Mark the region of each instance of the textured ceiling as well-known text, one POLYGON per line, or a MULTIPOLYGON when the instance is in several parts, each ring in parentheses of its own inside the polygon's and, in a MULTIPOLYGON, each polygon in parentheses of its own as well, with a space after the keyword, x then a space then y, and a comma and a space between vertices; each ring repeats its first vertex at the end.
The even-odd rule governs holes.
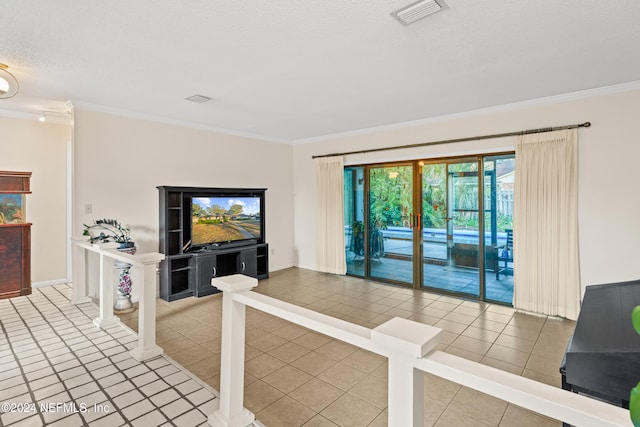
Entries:
POLYGON ((389 15, 393 11, 411 2, 401 0, 226 0, 127 0, 4 0, 0 26, 0 63, 6 63, 21 83, 21 93, 9 100, 0 100, 0 109, 39 114, 41 110, 63 111, 67 100, 79 105, 289 142, 456 113, 571 92, 640 80, 640 0, 542 0, 525 2, 497 0, 446 0, 449 8, 405 28, 389 15), (200 105, 184 100, 197 93, 214 99, 200 105))

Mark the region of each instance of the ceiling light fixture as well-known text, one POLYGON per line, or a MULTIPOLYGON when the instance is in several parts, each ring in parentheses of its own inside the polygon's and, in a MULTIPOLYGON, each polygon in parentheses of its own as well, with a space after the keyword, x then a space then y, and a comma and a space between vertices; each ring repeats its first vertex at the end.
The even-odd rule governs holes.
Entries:
POLYGON ((12 97, 16 95, 19 88, 19 84, 16 78, 7 70, 8 66, 0 63, 0 99, 7 99, 12 97))
POLYGON ((40 122, 44 122, 46 121, 46 117, 44 112, 44 110, 38 119, 40 122))
POLYGON ((406 26, 433 14, 447 7, 446 3, 442 0, 420 0, 391 13, 391 15, 404 25, 406 26))

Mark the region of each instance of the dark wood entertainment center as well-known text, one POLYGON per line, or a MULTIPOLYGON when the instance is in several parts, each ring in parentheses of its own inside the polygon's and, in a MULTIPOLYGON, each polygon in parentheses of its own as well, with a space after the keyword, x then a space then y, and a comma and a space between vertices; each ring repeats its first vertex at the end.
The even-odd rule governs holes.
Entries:
POLYGON ((240 273, 260 279, 268 278, 268 245, 265 240, 264 197, 266 189, 244 189, 159 186, 159 251, 165 254, 166 258, 160 265, 160 298, 170 301, 192 296, 199 297, 216 293, 217 289, 211 286, 211 278, 240 273), (261 237, 253 241, 244 241, 215 244, 190 250, 191 236, 191 198, 207 196, 226 197, 241 197, 245 196, 260 197, 261 203, 261 237))

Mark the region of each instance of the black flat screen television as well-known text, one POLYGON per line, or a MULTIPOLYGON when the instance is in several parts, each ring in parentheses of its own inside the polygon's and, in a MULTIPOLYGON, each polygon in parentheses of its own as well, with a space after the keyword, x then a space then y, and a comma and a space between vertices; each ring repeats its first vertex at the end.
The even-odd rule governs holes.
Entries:
POLYGON ((264 205, 263 198, 259 195, 205 195, 205 196, 191 196, 191 239, 188 244, 189 250, 193 250, 233 243, 263 243, 263 213, 264 205))

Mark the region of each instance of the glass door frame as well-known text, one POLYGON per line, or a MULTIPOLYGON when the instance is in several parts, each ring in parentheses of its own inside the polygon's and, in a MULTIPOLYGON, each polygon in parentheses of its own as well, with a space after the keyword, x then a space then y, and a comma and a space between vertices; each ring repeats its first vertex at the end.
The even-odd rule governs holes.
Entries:
POLYGON ((417 163, 412 160, 407 161, 403 161, 363 165, 365 168, 364 177, 365 175, 365 194, 364 213, 366 221, 365 230, 364 248, 365 252, 364 263, 365 278, 401 286, 415 288, 416 278, 416 239, 417 233, 415 225, 415 221, 416 215, 414 209, 415 209, 416 185, 416 167, 417 163), (413 283, 376 276, 372 276, 372 264, 370 255, 371 241, 371 213, 370 209, 371 203, 371 191, 370 178, 372 169, 392 168, 393 167, 412 167, 412 200, 410 225, 412 232, 412 267, 413 283))
POLYGON ((364 167, 364 216, 365 220, 364 243, 364 275, 346 273, 355 277, 360 277, 410 288, 460 296, 481 301, 504 304, 504 302, 491 300, 486 298, 486 275, 490 274, 485 270, 486 262, 485 214, 487 207, 485 203, 485 158, 489 157, 514 155, 514 151, 504 151, 457 156, 435 157, 434 158, 365 164, 348 165, 344 168, 364 167), (448 164, 467 163, 470 162, 477 163, 478 213, 478 280, 479 292, 477 296, 472 294, 457 292, 453 292, 442 289, 424 286, 423 245, 423 232, 422 223, 423 209, 422 166, 426 164, 446 164, 445 171, 447 178, 447 188, 449 184, 448 164), (410 224, 412 230, 413 254, 413 283, 409 283, 391 279, 387 279, 371 275, 371 260, 369 256, 370 240, 370 205, 371 199, 370 172, 372 168, 383 168, 395 166, 411 166, 413 178, 412 186, 413 200, 413 205, 410 224))
POLYGON ((419 237, 420 241, 418 245, 421 253, 419 266, 420 272, 420 282, 414 282, 414 289, 424 289, 434 292, 456 295, 481 300, 485 300, 485 274, 481 274, 484 270, 485 263, 484 258, 484 231, 483 196, 482 177, 483 171, 483 155, 468 155, 460 156, 419 160, 418 180, 420 184, 418 197, 415 201, 419 207, 419 219, 423 214, 423 199, 422 176, 423 166, 440 164, 444 165, 446 217, 445 222, 447 262, 450 262, 454 241, 453 235, 454 229, 454 217, 453 213, 454 205, 453 199, 454 172, 449 171, 450 165, 459 164, 476 164, 476 171, 468 172, 458 172, 465 175, 476 176, 476 187, 478 191, 476 203, 478 207, 478 238, 477 242, 478 248, 477 254, 478 274, 478 293, 455 292, 440 288, 424 285, 424 260, 422 255, 424 230, 420 227, 419 237))

